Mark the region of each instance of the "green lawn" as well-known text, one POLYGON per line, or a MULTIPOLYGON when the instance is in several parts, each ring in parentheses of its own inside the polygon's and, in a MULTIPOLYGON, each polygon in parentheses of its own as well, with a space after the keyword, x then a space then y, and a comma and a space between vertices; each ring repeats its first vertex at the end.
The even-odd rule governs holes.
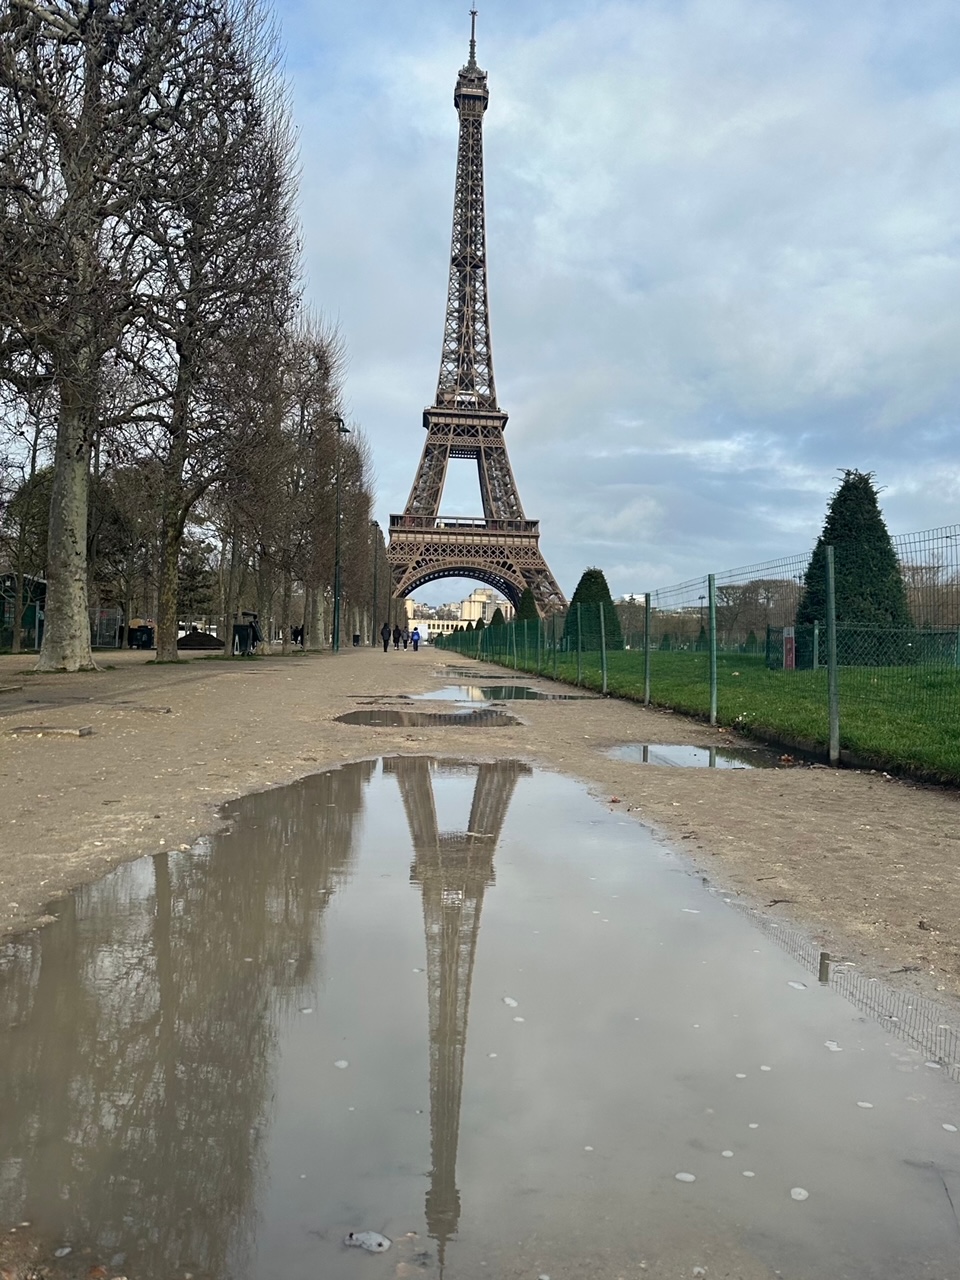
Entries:
MULTIPOLYGON (((840 747, 878 768, 960 785, 960 670, 954 667, 898 666, 894 667, 844 667, 840 669, 840 747)), ((810 747, 825 751, 828 744, 827 671, 769 671, 761 655, 720 654, 718 661, 718 723, 772 739, 787 747, 810 747)), ((656 651, 651 654, 651 699, 654 704, 705 718, 709 711, 708 659, 705 653, 656 651)), ((643 700, 643 654, 637 650, 608 654, 608 692, 632 700, 643 700)), ((602 688, 599 653, 582 654, 583 686, 595 690, 602 688)), ((557 678, 575 684, 577 675, 576 655, 560 653, 556 662, 557 678)), ((529 653, 526 662, 521 648, 516 669, 531 672, 537 671, 536 652, 529 653)), ((554 654, 542 653, 539 668, 544 675, 554 675, 554 654)), ((485 658, 513 668, 514 656, 481 655, 485 658)), ((463 644, 461 652, 474 657, 476 641, 463 644)))

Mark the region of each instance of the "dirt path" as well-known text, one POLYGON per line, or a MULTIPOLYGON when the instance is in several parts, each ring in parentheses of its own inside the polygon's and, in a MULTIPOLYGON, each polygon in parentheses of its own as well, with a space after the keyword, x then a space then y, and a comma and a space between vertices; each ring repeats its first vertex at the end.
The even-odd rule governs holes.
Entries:
POLYGON ((182 666, 156 667, 137 652, 109 656, 114 669, 72 676, 33 676, 25 658, 0 657, 0 934, 36 925, 45 903, 129 858, 187 844, 216 826, 218 805, 245 792, 285 783, 338 762, 383 754, 424 752, 475 758, 517 756, 585 779, 683 849, 710 880, 805 926, 830 950, 856 960, 864 970, 943 997, 960 997, 960 807, 956 793, 918 788, 879 775, 806 767, 745 771, 661 768, 616 762, 604 752, 622 742, 713 744, 733 737, 681 717, 612 700, 511 703, 521 725, 478 729, 446 727, 372 729, 333 722, 365 698, 384 699, 456 682, 447 667, 490 671, 496 684, 510 681, 505 672, 427 649, 419 654, 359 651, 242 662, 195 660, 182 666), (42 725, 94 730, 85 737, 37 736, 42 725))

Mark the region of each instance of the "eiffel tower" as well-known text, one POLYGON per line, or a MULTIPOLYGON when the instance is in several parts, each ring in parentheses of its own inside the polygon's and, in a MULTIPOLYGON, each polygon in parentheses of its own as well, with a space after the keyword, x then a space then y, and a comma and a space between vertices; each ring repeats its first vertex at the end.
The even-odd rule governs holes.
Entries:
POLYGON ((421 888, 426 942, 429 1018, 431 1147, 432 1166, 425 1213, 429 1235, 437 1244, 441 1276, 448 1242, 458 1229, 461 1197, 455 1181, 464 1063, 470 995, 485 890, 494 883, 493 857, 518 777, 532 773, 529 766, 513 760, 475 765, 417 757, 394 757, 383 761, 384 772, 397 776, 415 853, 410 880, 421 888), (433 771, 469 775, 475 768, 477 773, 467 832, 439 832, 432 783, 433 771))
POLYGON ((517 605, 525 587, 530 587, 542 615, 566 607, 566 602, 539 549, 539 522, 525 518, 503 437, 508 415, 497 406, 488 311, 483 178, 482 125, 488 102, 487 74, 476 63, 476 10, 471 10, 471 37, 468 61, 459 74, 453 100, 460 120, 448 297, 436 402, 424 410, 423 425, 428 434, 404 515, 391 515, 388 557, 392 567, 395 595, 401 599, 428 581, 455 576, 473 578, 493 587, 517 605), (439 510, 449 459, 475 459, 478 468, 483 517, 440 517, 439 510))

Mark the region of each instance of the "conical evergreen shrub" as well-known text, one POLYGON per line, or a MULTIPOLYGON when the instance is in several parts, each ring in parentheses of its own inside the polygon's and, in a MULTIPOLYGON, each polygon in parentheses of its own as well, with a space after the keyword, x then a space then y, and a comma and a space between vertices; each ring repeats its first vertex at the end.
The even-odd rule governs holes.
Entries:
POLYGON ((603 612, 606 648, 612 650, 624 648, 619 617, 603 572, 598 568, 588 568, 583 574, 572 597, 564 628, 564 639, 570 649, 576 650, 578 634, 577 605, 580 605, 580 631, 581 645, 584 650, 600 650, 600 608, 603 612))
POLYGON ((540 616, 532 590, 528 587, 523 590, 516 612, 516 622, 539 622, 540 616))
POLYGON ((483 618, 481 617, 477 619, 474 628, 475 631, 482 631, 486 629, 486 624, 483 618))
POLYGON ((491 618, 490 627, 502 626, 505 625, 505 621, 503 613, 500 607, 497 606, 491 618))
POLYGON ((826 623, 826 546, 834 546, 836 612, 839 661, 844 665, 893 665, 912 661, 914 628, 900 566, 880 510, 872 474, 847 469, 829 505, 825 523, 808 566, 796 615, 796 627, 811 627, 814 622, 826 623))

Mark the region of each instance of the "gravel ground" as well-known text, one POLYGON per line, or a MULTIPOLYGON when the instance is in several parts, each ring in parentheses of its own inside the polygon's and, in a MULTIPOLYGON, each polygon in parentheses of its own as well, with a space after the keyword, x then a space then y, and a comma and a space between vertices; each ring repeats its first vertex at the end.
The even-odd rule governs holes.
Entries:
POLYGON ((744 771, 639 766, 609 759, 606 749, 623 742, 715 744, 735 738, 683 717, 611 699, 509 703, 522 724, 505 727, 371 728, 334 723, 334 718, 369 699, 394 707, 393 698, 460 681, 448 668, 489 672, 492 683, 509 683, 507 672, 427 649, 417 654, 362 650, 242 661, 194 660, 158 667, 137 651, 103 655, 104 671, 56 676, 32 674, 29 658, 0 656, 0 935, 42 923, 45 904, 127 859, 189 844, 218 825, 218 806, 240 794, 282 784, 340 762, 384 754, 432 753, 469 758, 516 757, 581 778, 681 849, 711 882, 802 926, 834 954, 855 960, 864 971, 951 1001, 960 996, 960 815, 957 793, 913 786, 876 774, 803 766, 744 771), (93 730, 85 737, 38 734, 39 726, 93 730))

